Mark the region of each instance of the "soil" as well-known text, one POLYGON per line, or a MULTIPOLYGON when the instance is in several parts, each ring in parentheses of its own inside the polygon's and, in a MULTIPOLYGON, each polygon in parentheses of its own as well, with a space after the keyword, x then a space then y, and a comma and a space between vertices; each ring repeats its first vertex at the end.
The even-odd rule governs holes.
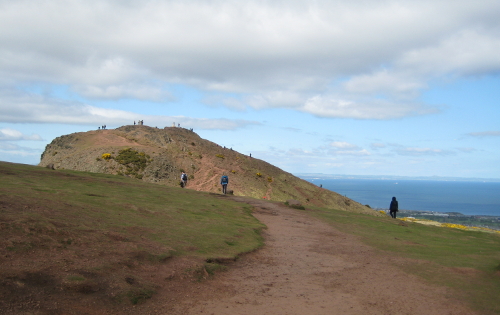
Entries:
POLYGON ((477 314, 453 297, 449 289, 431 285, 417 277, 404 272, 399 266, 413 262, 384 254, 364 244, 355 236, 343 233, 309 215, 304 211, 289 208, 280 204, 240 197, 230 197, 236 200, 246 202, 254 206, 254 216, 268 226, 265 232, 265 246, 260 250, 247 254, 228 266, 228 271, 220 273, 198 284, 186 287, 185 296, 176 301, 176 305, 156 303, 154 309, 147 309, 153 314, 213 314, 217 315, 230 314, 363 314, 477 314))

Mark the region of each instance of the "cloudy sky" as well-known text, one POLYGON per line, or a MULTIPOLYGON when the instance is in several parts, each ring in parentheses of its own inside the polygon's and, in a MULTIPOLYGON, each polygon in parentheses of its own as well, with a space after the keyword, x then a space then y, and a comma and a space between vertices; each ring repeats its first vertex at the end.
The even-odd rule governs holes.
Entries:
POLYGON ((441 176, 500 178, 500 0, 458 1, 454 0, 384 1, 289 0, 285 1, 175 0, 128 1, 122 0, 0 0, 0 160, 37 165, 45 146, 57 136, 94 129, 105 124, 109 130, 142 119, 145 125, 162 128, 175 123, 195 131, 204 138, 264 160, 292 173, 309 173, 373 175, 441 176))

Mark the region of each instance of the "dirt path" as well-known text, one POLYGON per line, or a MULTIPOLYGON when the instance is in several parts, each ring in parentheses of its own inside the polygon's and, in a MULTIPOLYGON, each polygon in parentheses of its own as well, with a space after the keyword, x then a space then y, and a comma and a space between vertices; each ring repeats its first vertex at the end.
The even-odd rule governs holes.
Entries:
POLYGON ((427 314, 476 314, 452 298, 447 298, 447 290, 427 284, 421 280, 400 270, 396 265, 405 264, 404 260, 384 256, 360 242, 356 237, 337 231, 330 226, 307 215, 305 211, 296 210, 272 203, 235 197, 239 201, 244 200, 256 207, 254 215, 269 228, 265 231, 266 245, 261 250, 249 254, 230 266, 229 271, 218 274, 216 278, 205 282, 199 287, 191 298, 187 298, 167 314, 274 314, 427 314))

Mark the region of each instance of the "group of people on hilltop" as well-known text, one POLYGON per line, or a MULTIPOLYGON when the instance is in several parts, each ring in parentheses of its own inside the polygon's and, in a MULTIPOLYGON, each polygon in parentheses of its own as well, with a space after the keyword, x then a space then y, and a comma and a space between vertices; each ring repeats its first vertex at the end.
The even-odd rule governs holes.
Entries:
MULTIPOLYGON (((229 178, 228 177, 224 172, 222 176, 221 175, 220 183, 222 187, 222 192, 223 194, 227 194, 227 187, 229 182, 229 178)), ((187 186, 188 179, 188 175, 183 171, 181 172, 180 181, 180 185, 183 189, 184 188, 187 186)))
MULTIPOLYGON (((143 120, 138 120, 137 125, 143 125, 143 123, 144 125, 143 120)), ((136 121, 134 121, 134 125, 136 125, 136 121)))
POLYGON ((102 130, 100 129, 105 130, 106 129, 106 125, 102 125, 104 126, 98 127, 98 130, 102 130))

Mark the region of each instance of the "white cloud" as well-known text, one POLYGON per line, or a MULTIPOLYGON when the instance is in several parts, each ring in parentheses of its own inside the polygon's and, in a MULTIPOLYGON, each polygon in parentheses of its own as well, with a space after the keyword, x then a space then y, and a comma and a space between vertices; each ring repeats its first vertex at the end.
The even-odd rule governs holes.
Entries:
POLYGON ((387 147, 386 146, 386 145, 382 143, 372 143, 371 146, 371 148, 375 150, 379 149, 387 147))
POLYGON ((10 91, 0 91, 0 121, 6 122, 17 123, 21 122, 89 125, 102 126, 102 125, 113 126, 118 126, 131 124, 135 121, 144 120, 146 125, 160 127, 171 126, 173 122, 178 123, 187 128, 233 130, 231 129, 243 128, 250 125, 259 125, 260 123, 254 121, 240 120, 232 120, 223 118, 217 119, 211 119, 193 118, 180 116, 140 115, 134 112, 112 109, 108 109, 75 102, 60 101, 60 100, 40 95, 26 94, 10 91))
POLYGON ((374 73, 358 75, 359 76, 353 76, 351 79, 344 83, 344 87, 347 92, 354 93, 383 93, 401 95, 408 94, 412 95, 417 91, 426 87, 424 83, 420 81, 418 77, 414 77, 411 73, 395 73, 387 69, 383 69, 374 73))
POLYGON ((24 140, 41 141, 42 139, 39 135, 35 134, 30 135, 26 135, 21 132, 20 131, 9 128, 2 128, 4 129, 0 129, 0 141, 15 141, 24 140))
POLYGON ((335 154, 338 155, 347 155, 360 156, 364 156, 371 155, 371 153, 365 149, 361 149, 359 150, 341 150, 335 151, 335 154))
POLYGON ((356 145, 346 142, 339 141, 335 141, 328 144, 332 147, 336 149, 358 149, 360 148, 356 145))
POLYGON ((172 95, 160 87, 151 86, 144 84, 134 85, 136 84, 128 83, 130 84, 119 85, 97 86, 93 85, 77 86, 73 88, 75 91, 88 98, 101 99, 110 99, 115 100, 125 98, 152 101, 158 102, 171 99, 172 95))
POLYGON ((286 153, 287 156, 315 156, 318 154, 317 152, 300 149, 293 148, 289 150, 286 153))
POLYGON ((395 150, 397 154, 402 155, 411 156, 440 155, 451 155, 456 154, 452 151, 439 149, 425 148, 408 147, 404 148, 398 148, 395 150))
POLYGON ((357 101, 357 98, 345 99, 340 99, 333 97, 317 95, 307 100, 304 106, 300 107, 300 110, 320 117, 368 119, 393 119, 408 116, 436 113, 439 110, 435 108, 427 108, 421 104, 405 103, 399 103, 378 99, 368 99, 357 101))
POLYGON ((346 142, 339 141, 335 141, 330 143, 328 147, 329 147, 328 154, 333 155, 348 155, 361 156, 370 155, 370 152, 365 149, 363 149, 356 145, 346 142))
POLYGON ((468 147, 461 147, 456 149, 462 152, 468 153, 472 152, 477 151, 477 149, 468 147))
POLYGON ((484 29, 483 27, 471 26, 471 29, 458 30, 435 45, 424 47, 420 47, 406 52, 398 62, 399 67, 410 69, 418 74, 423 75, 423 80, 428 76, 439 76, 448 74, 461 75, 472 75, 494 73, 500 70, 500 58, 497 53, 500 48, 500 39, 498 30, 490 29, 484 29))
POLYGON ((387 0, 371 2, 358 0, 350 1, 251 1, 241 2, 228 0, 206 1, 165 1, 155 0, 140 2, 105 0, 43 1, 25 0, 21 1, 2 1, 0 37, 0 82, 8 82, 13 86, 28 82, 67 85, 84 97, 106 99, 135 98, 142 100, 160 101, 172 97, 164 87, 169 84, 182 84, 212 92, 242 94, 234 98, 221 97, 220 105, 241 110, 248 106, 258 109, 273 107, 285 107, 323 117, 367 119, 393 119, 407 116, 431 114, 439 111, 418 102, 418 97, 431 81, 457 76, 497 73, 500 69, 500 21, 498 17, 500 2, 493 0, 475 2, 387 0))
MULTIPOLYGON (((16 156, 29 157, 40 156, 41 152, 40 150, 21 146, 18 145, 13 143, 0 141, 0 152, 12 156, 16 156)), ((4 160, 3 157, 2 160, 4 160)))
POLYGON ((495 137, 500 136, 500 131, 485 131, 483 132, 473 132, 468 134, 469 136, 476 137, 481 137, 479 138, 488 137, 495 137))

